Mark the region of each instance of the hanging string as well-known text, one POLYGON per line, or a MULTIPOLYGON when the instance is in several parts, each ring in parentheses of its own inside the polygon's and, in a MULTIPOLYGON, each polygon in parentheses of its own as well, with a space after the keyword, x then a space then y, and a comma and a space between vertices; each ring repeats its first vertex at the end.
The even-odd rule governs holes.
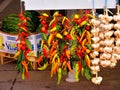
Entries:
POLYGON ((92 13, 94 17, 95 15, 95 9, 94 0, 92 0, 92 13))
POLYGON ((107 0, 105 0, 105 2, 104 13, 106 15, 108 15, 107 3, 107 0))
POLYGON ((94 0, 92 0, 92 8, 94 9, 95 8, 94 5, 94 0))
POLYGON ((107 8, 107 0, 105 0, 105 8, 107 8))
POLYGON ((119 0, 116 0, 116 4, 120 5, 119 4, 119 0))
POLYGON ((118 16, 120 12, 119 0, 116 0, 117 12, 118 16))

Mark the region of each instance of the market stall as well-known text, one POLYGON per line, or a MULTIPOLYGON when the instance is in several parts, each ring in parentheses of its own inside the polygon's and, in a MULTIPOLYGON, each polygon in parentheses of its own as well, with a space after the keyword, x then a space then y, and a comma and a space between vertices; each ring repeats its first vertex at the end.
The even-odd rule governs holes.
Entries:
POLYGON ((91 80, 94 84, 101 84, 102 78, 102 77, 98 75, 99 70, 100 72, 100 67, 109 67, 114 68, 116 65, 118 60, 120 59, 119 50, 118 51, 119 45, 119 5, 117 8, 117 15, 111 16, 109 16, 109 13, 113 14, 112 13, 109 9, 115 9, 116 7, 116 0, 82 0, 68 0, 50 0, 46 0, 42 1, 42 0, 37 1, 33 0, 22 0, 21 5, 21 13, 19 14, 19 18, 21 22, 18 24, 19 30, 18 39, 19 41, 17 45, 17 51, 14 57, 17 58, 17 70, 19 70, 21 74, 23 80, 25 77, 29 78, 28 71, 32 61, 33 62, 37 63, 37 69, 43 71, 41 70, 45 70, 49 65, 51 68, 50 75, 52 78, 54 74, 58 74, 58 80, 57 84, 59 85, 62 78, 62 75, 66 73, 68 74, 68 79, 66 79, 66 81, 73 82, 78 82, 80 76, 86 77, 87 80, 91 80), (25 17, 24 14, 22 2, 24 1, 24 3, 25 11, 34 10, 63 10, 84 9, 84 15, 75 14, 70 16, 74 16, 70 20, 67 16, 63 16, 60 12, 56 11, 49 22, 48 19, 49 15, 45 13, 41 13, 38 17, 40 24, 38 27, 38 32, 41 36, 40 43, 38 40, 39 47, 37 51, 39 51, 39 53, 33 60, 33 56, 28 55, 29 53, 32 49, 32 42, 27 38, 32 34, 28 32, 28 25, 26 24, 29 19, 30 18, 25 17), (97 16, 96 18, 96 14, 95 10, 98 9, 103 9, 103 14, 97 16), (85 10, 88 9, 90 10, 85 10))

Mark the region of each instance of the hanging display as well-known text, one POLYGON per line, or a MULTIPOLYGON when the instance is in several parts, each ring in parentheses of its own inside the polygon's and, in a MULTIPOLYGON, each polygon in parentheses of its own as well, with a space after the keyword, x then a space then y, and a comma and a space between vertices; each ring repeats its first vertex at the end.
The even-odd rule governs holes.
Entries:
MULTIPOLYGON (((50 76, 53 77, 55 73, 56 75, 57 73, 57 84, 59 85, 62 78, 62 75, 66 74, 69 72, 74 75, 76 82, 78 82, 82 76, 86 77, 87 80, 91 80, 92 82, 93 83, 99 85, 103 79, 102 76, 99 76, 98 73, 100 71, 100 67, 109 67, 113 68, 116 66, 117 62, 120 58, 119 51, 119 44, 120 46, 119 39, 119 14, 116 16, 109 16, 107 7, 106 6, 104 15, 98 15, 98 17, 95 17, 95 11, 91 14, 90 10, 85 10, 85 13, 82 17, 78 14, 74 14, 72 18, 72 19, 67 18, 67 16, 64 16, 57 11, 54 13, 51 20, 48 20, 49 16, 48 14, 44 13, 40 14, 42 15, 37 16, 37 19, 31 19, 32 15, 25 17, 25 12, 22 12, 18 15, 16 24, 19 30, 15 33, 18 33, 18 37, 17 41, 20 43, 17 43, 17 51, 15 55, 14 54, 14 58, 17 58, 16 68, 21 74, 23 80, 25 77, 29 78, 29 74, 28 73, 30 65, 31 67, 31 62, 28 57, 29 56, 29 52, 33 50, 32 45, 29 39, 27 38, 32 34, 28 31, 30 30, 34 30, 34 28, 36 28, 36 32, 41 34, 42 38, 39 42, 39 47, 37 51, 39 51, 37 57, 38 57, 37 64, 38 65, 37 70, 46 70, 48 66, 51 67, 50 76), (33 21, 35 20, 39 21, 39 25, 37 28, 35 22, 32 23, 31 20, 33 21), (116 23, 112 22, 115 21, 116 23)), ((4 25, 4 29, 5 31, 7 27, 5 23, 4 25)), ((8 23, 6 19, 5 21, 3 22, 8 23)), ((95 7, 93 5, 93 11, 95 7)), ((12 15, 8 20, 11 19, 12 15)))

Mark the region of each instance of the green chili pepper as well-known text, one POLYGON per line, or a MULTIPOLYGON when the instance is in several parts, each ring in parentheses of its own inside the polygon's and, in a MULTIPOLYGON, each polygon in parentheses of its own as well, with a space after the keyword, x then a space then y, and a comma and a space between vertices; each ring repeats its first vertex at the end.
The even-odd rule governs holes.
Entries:
POLYGON ((79 80, 79 71, 78 73, 79 68, 79 64, 77 62, 75 65, 75 76, 77 83, 79 80))
POLYGON ((57 83, 59 86, 62 76, 62 70, 59 66, 58 71, 58 79, 57 83))

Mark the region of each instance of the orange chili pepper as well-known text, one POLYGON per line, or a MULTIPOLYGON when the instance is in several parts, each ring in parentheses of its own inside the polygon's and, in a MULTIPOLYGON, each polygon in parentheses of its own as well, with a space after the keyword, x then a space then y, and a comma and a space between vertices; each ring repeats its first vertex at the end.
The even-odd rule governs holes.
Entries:
POLYGON ((72 69, 69 63, 67 62, 66 61, 66 65, 71 74, 73 73, 72 69))
POLYGON ((51 72, 51 78, 53 75, 57 70, 59 65, 58 62, 55 62, 55 65, 52 67, 51 72))
POLYGON ((48 53, 46 49, 47 48, 43 48, 43 50, 42 51, 45 57, 48 58, 48 53))
POLYGON ((54 50, 50 55, 50 62, 51 62, 53 57, 57 52, 57 50, 54 50))
POLYGON ((87 40, 86 41, 86 37, 82 42, 82 46, 83 50, 86 50, 85 44, 87 40))
POLYGON ((91 44, 91 35, 89 31, 87 31, 87 35, 88 43, 91 44))
POLYGON ((58 40, 54 42, 50 50, 50 56, 54 50, 54 49, 57 45, 58 44, 58 40))
POLYGON ((70 50, 66 49, 65 52, 66 56, 70 61, 70 50))
POLYGON ((18 51, 21 50, 21 46, 23 46, 19 43, 18 42, 17 47, 18 51))
POLYGON ((19 43, 23 45, 26 44, 25 40, 21 40, 23 41, 19 41, 21 42, 19 43))
POLYGON ((79 42, 81 42, 85 35, 86 31, 86 29, 82 34, 80 39, 79 42))

